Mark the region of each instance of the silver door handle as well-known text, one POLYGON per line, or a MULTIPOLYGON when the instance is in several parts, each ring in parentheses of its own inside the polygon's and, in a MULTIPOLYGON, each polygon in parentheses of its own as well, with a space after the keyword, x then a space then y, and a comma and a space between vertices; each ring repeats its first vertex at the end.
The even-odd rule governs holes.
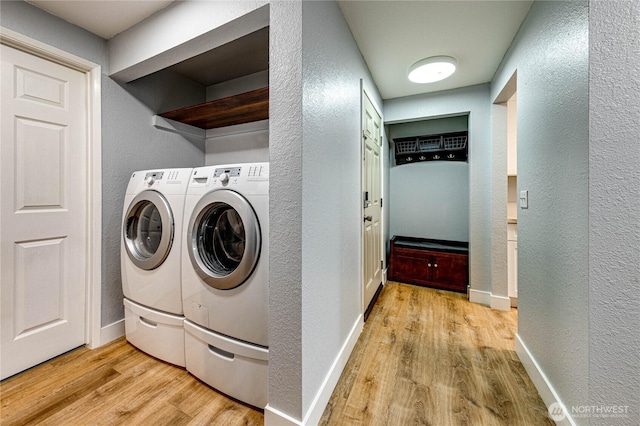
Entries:
POLYGON ((364 217, 364 221, 372 221, 372 217, 373 216, 369 215, 364 217))

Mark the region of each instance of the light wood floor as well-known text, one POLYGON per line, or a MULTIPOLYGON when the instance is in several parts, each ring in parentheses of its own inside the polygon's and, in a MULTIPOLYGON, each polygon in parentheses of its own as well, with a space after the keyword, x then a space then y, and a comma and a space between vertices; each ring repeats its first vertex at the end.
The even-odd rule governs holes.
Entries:
MULTIPOLYGON (((497 311, 467 302, 464 295, 390 282, 380 295, 322 418, 322 425, 551 425, 546 409, 513 350, 517 313, 497 311)), ((263 413, 220 395, 182 369, 157 360, 137 350, 122 338, 97 350, 78 349, 0 383, 0 424, 5 425, 217 425, 263 425, 263 413)))
POLYGON ((321 425, 553 425, 547 414, 547 410, 514 351, 514 336, 517 330, 517 314, 514 308, 511 312, 499 311, 468 302, 465 295, 390 282, 385 287, 368 320, 322 417, 321 425))
POLYGON ((104 347, 94 350, 83 348, 73 351, 4 381, 0 385, 0 424, 5 425, 54 425, 58 426, 117 425, 263 425, 263 416, 261 412, 238 403, 218 393, 196 379, 185 370, 160 361, 143 353, 121 338, 104 347))

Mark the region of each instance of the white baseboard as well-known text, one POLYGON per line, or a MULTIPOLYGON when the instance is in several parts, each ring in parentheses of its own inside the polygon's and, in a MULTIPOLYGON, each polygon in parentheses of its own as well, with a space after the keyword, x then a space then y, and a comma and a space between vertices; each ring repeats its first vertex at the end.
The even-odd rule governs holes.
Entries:
POLYGON ((101 328, 100 339, 100 346, 105 345, 125 335, 125 320, 123 319, 101 328))
POLYGON ((494 309, 508 311, 511 309, 511 301, 509 297, 498 296, 494 295, 490 292, 485 291, 481 291, 473 289, 469 289, 468 293, 470 302, 476 303, 488 306, 494 309))
MULTIPOLYGON (((564 405, 546 376, 518 334, 515 334, 515 350, 526 371, 531 379, 539 394, 546 406, 549 407, 553 404, 559 404, 562 408, 564 405)), ((562 420, 556 421, 556 425, 567 426, 576 426, 576 424, 571 416, 570 412, 564 407, 565 416, 562 420)))
POLYGON ((274 408, 267 404, 264 411, 264 426, 302 426, 303 423, 274 408))
POLYGON ((469 301, 475 303, 482 304, 487 306, 491 306, 491 292, 482 291, 471 289, 469 289, 469 301))
POLYGON ((268 405, 265 408, 264 416, 265 426, 296 426, 317 425, 319 422, 338 381, 363 329, 363 316, 359 315, 323 382, 305 416, 303 421, 299 421, 280 411, 268 405))
POLYGON ((491 296, 490 307, 493 309, 501 310, 506 311, 510 311, 511 307, 511 299, 508 297, 501 296, 497 296, 492 294, 491 296))

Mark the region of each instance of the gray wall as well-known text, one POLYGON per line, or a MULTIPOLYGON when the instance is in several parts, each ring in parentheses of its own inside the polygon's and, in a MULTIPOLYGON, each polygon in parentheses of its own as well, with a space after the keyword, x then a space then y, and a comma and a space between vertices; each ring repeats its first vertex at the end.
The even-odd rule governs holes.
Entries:
POLYGON ((587 404, 589 390, 588 234, 589 188, 588 169, 588 118, 588 5, 586 1, 565 2, 535 2, 506 55, 492 82, 491 100, 495 98, 517 68, 518 118, 518 190, 529 190, 529 208, 518 210, 518 295, 519 336, 532 354, 566 406, 587 404))
POLYGON ((195 167, 204 165, 204 141, 186 138, 170 132, 155 129, 151 123, 152 115, 185 106, 205 102, 205 88, 177 75, 166 72, 161 72, 121 86, 108 77, 103 78, 102 96, 103 102, 102 120, 103 192, 103 252, 102 325, 107 325, 123 318, 120 266, 120 252, 122 212, 125 191, 132 171, 163 168, 195 167))
MULTIPOLYGON (((467 162, 430 161, 392 166, 389 181, 389 218, 390 222, 389 235, 407 236, 460 241, 468 241, 469 235, 469 175, 467 162)), ((468 116, 459 116, 389 125, 388 129, 392 153, 395 138, 435 134, 449 132, 464 131, 468 130, 468 116)))
MULTIPOLYGON (((490 118, 489 85, 485 84, 458 89, 408 97, 398 98, 384 101, 384 120, 387 125, 406 121, 451 115, 468 115, 468 125, 470 142, 469 151, 468 174, 468 203, 469 221, 468 230, 470 274, 470 285, 472 289, 483 291, 491 291, 491 230, 490 226, 491 196, 490 180, 492 147, 490 137, 490 118)), ((393 215, 390 211, 390 220, 393 221, 393 215)), ((392 201, 394 196, 390 190, 392 201)), ((395 173, 395 167, 390 173, 395 173)))
POLYGON ((269 337, 269 406, 299 420, 303 414, 302 383, 302 216, 302 157, 303 153, 302 98, 302 4, 298 2, 273 2, 270 6, 270 73, 269 77, 270 97, 269 113, 270 187, 270 196, 269 337))
POLYGON ((102 73, 106 75, 106 69, 108 62, 106 40, 51 15, 21 0, 0 2, 0 24, 4 27, 73 54, 102 66, 102 73))
POLYGON ((611 2, 589 1, 590 68, 589 132, 589 339, 590 374, 588 383, 590 398, 584 405, 609 405, 628 406, 628 417, 617 419, 593 419, 591 425, 640 425, 640 199, 640 50, 640 1, 611 2))
MULTIPOLYGON (((167 100, 180 102, 194 95, 194 88, 179 78, 170 78, 173 84, 159 85, 153 78, 145 82, 139 82, 125 90, 106 75, 108 65, 106 41, 28 4, 21 1, 1 1, 0 6, 0 22, 3 26, 96 63, 102 66, 102 145, 103 197, 102 208, 103 224, 102 269, 102 326, 108 325, 123 318, 122 296, 119 259, 121 222, 124 195, 130 173, 135 170, 164 167, 184 167, 204 164, 204 143, 187 140, 177 135, 155 130, 151 125, 151 116, 156 110, 170 105, 167 100), (126 90, 135 93, 142 99, 138 99, 126 90)), ((205 92, 203 88, 199 101, 204 101, 205 92)))
MULTIPOLYGON (((218 165, 234 163, 259 162, 269 162, 269 134, 268 130, 269 124, 268 120, 261 121, 207 130, 205 164, 210 165, 218 165)), ((267 70, 206 87, 207 101, 218 99, 261 88, 269 86, 269 72, 267 70)))
POLYGON ((336 2, 271 3, 271 5, 270 136, 271 169, 274 173, 270 182, 270 244, 270 406, 300 420, 305 416, 348 335, 362 311, 361 292, 360 127, 360 79, 364 79, 377 105, 381 102, 355 43, 336 2))
POLYGON ((361 279, 362 260, 361 247, 362 231, 361 194, 361 78, 370 90, 369 94, 374 104, 381 105, 379 96, 356 44, 336 2, 311 1, 302 3, 303 35, 303 122, 302 274, 303 292, 302 308, 303 336, 303 412, 308 409, 329 370, 362 312, 361 279))

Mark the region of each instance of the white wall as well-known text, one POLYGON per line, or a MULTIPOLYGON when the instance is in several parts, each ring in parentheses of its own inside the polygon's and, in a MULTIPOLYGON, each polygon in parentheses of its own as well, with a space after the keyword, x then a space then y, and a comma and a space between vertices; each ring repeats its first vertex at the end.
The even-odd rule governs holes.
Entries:
POLYGON ((489 85, 485 84, 459 89, 388 100, 384 101, 384 116, 385 124, 389 124, 438 116, 469 114, 468 128, 469 132, 469 160, 468 165, 469 187, 469 240, 470 287, 475 290, 487 292, 491 292, 491 198, 490 176, 492 148, 490 138, 490 118, 489 85))
MULTIPOLYGON (((390 167, 389 187, 389 196, 388 200, 390 221, 389 235, 407 236, 459 241, 468 241, 469 235, 469 175, 467 162, 429 161, 394 166, 390 167)), ((469 130, 467 116, 460 116, 388 125, 388 131, 393 152, 393 139, 398 138, 469 130)))
POLYGON ((108 64, 106 41, 26 3, 21 1, 1 1, 0 24, 5 27, 102 65, 102 157, 103 185, 102 216, 103 220, 102 269, 102 325, 106 326, 123 318, 122 293, 119 256, 121 232, 121 220, 124 196, 130 173, 135 170, 150 168, 195 166, 204 164, 204 144, 154 129, 151 124, 151 115, 164 108, 168 109, 188 98, 201 103, 204 99, 204 91, 199 91, 190 83, 178 77, 165 75, 158 80, 151 79, 137 82, 126 88, 120 86, 106 75, 108 64))
POLYGON ((588 384, 590 396, 585 405, 609 405, 628 406, 627 418, 615 419, 594 419, 591 424, 627 425, 640 425, 640 199, 640 72, 640 1, 611 2, 589 1, 590 68, 589 129, 589 349, 590 370, 588 384))
MULTIPOLYGON (((589 386, 588 237, 589 233, 588 212, 588 139, 588 6, 585 0, 568 2, 535 2, 506 55, 491 84, 491 101, 495 99, 517 69, 518 121, 518 190, 529 190, 529 209, 518 211, 518 293, 519 335, 554 387, 561 399, 567 406, 585 404, 589 402, 589 386)), ((505 191, 494 195, 494 209, 500 209, 500 213, 494 212, 503 226, 505 191)))

